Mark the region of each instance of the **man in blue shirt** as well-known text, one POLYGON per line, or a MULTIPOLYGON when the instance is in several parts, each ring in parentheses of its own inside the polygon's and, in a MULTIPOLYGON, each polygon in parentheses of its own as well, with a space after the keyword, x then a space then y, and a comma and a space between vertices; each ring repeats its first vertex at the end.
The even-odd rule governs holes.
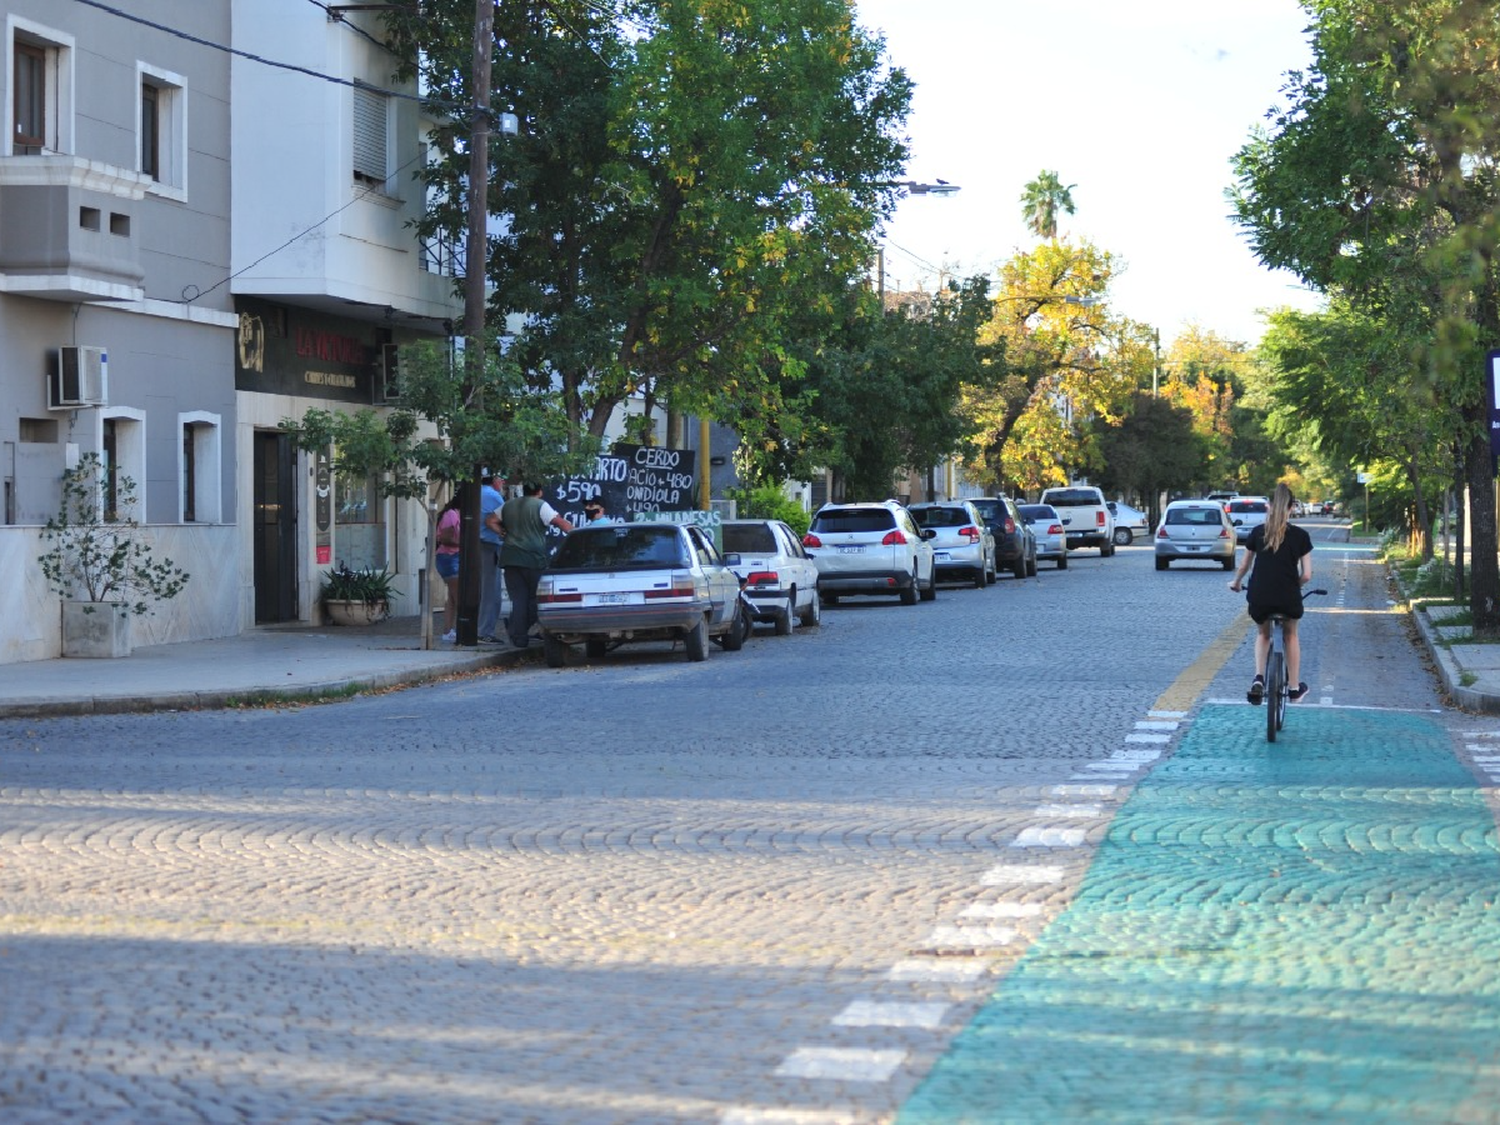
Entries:
POLYGON ((499 558, 501 539, 499 531, 498 512, 503 503, 504 476, 495 475, 481 480, 480 517, 480 560, 479 564, 480 602, 477 624, 478 640, 482 643, 498 643, 496 631, 502 608, 501 577, 499 558))

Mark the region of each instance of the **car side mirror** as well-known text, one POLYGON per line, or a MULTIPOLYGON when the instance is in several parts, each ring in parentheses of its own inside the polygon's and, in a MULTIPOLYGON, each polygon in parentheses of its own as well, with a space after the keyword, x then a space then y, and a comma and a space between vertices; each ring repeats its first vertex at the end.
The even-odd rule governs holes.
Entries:
POLYGON ((931 540, 937 537, 937 529, 928 528, 926 529, 922 529, 920 533, 922 538, 925 540, 931 540))

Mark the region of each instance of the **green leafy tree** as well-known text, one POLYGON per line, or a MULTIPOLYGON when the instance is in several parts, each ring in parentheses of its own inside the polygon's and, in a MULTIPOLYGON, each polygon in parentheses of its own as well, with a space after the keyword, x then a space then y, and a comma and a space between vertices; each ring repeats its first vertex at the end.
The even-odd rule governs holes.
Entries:
MULTIPOLYGON (((852 22, 846 0, 673 0, 605 5, 579 0, 505 4, 496 14, 495 100, 522 115, 521 136, 492 148, 496 170, 489 197, 506 230, 492 241, 487 266, 498 308, 525 310, 529 321, 512 351, 536 390, 558 386, 566 414, 600 436, 613 409, 630 395, 643 394, 649 407, 706 413, 732 423, 745 413, 762 419, 799 407, 779 390, 796 331, 836 332, 841 294, 866 268, 876 227, 893 204, 906 153, 900 135, 910 98, 910 81, 884 61, 883 45, 852 22)), ((407 55, 431 59, 433 94, 448 104, 465 103, 464 0, 436 0, 418 18, 395 18, 407 55)), ((429 234, 462 229, 466 165, 461 122, 435 138, 444 157, 425 173, 435 203, 421 229, 429 234)))
POLYGON ((1035 179, 1027 183, 1020 198, 1024 220, 1028 228, 1040 238, 1055 240, 1057 236, 1057 219, 1060 212, 1070 215, 1075 214, 1075 206, 1071 191, 1076 185, 1063 185, 1057 172, 1043 169, 1035 179))
POLYGON ((1182 491, 1201 478, 1204 459, 1204 439, 1195 431, 1195 420, 1190 410, 1158 395, 1138 391, 1133 394, 1128 410, 1116 424, 1102 429, 1099 436, 1103 466, 1098 475, 1099 485, 1108 493, 1120 493, 1142 497, 1154 515, 1160 493, 1182 491))
POLYGON ((1235 210, 1263 262, 1289 269, 1325 292, 1338 290, 1366 315, 1397 318, 1419 348, 1411 377, 1429 382, 1436 399, 1458 405, 1464 427, 1458 442, 1470 495, 1473 569, 1470 602, 1477 634, 1500 634, 1500 579, 1482 357, 1485 347, 1500 339, 1500 284, 1496 261, 1500 243, 1500 184, 1495 175, 1500 137, 1490 124, 1500 116, 1500 72, 1496 66, 1496 7, 1480 0, 1307 0, 1313 17, 1313 68, 1288 75, 1287 107, 1236 156, 1235 210))

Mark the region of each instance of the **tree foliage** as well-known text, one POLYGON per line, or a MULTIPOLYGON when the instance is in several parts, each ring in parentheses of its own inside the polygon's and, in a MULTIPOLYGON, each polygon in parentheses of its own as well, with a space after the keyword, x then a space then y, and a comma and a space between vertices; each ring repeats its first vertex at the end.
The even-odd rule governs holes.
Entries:
POLYGON ((1075 205, 1071 192, 1076 185, 1063 185, 1057 172, 1050 170, 1042 170, 1035 179, 1027 183, 1020 199, 1024 220, 1028 228, 1040 238, 1053 240, 1057 238, 1057 220, 1059 213, 1075 214, 1075 205))
POLYGON ((1500 338, 1500 284, 1495 261, 1500 244, 1500 193, 1495 172, 1500 139, 1492 124, 1500 115, 1500 10, 1485 0, 1305 0, 1313 19, 1314 67, 1288 76, 1285 107, 1238 154, 1232 204, 1257 253, 1269 265, 1287 268, 1326 292, 1338 291, 1362 315, 1396 329, 1413 350, 1407 373, 1411 382, 1426 382, 1433 398, 1459 406, 1463 423, 1460 446, 1470 495, 1474 569, 1470 600, 1477 632, 1500 632, 1500 582, 1482 356, 1500 338))

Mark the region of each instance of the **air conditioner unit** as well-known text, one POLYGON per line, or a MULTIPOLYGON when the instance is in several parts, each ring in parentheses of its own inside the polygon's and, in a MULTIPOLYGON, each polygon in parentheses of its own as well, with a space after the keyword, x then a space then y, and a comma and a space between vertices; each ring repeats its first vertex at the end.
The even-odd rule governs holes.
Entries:
POLYGON ((399 403, 401 397, 400 362, 397 344, 382 344, 375 372, 373 400, 376 405, 399 403))
POLYGON ((87 406, 107 405, 107 354, 104 347, 64 346, 59 348, 56 365, 48 377, 48 409, 64 410, 87 406))

